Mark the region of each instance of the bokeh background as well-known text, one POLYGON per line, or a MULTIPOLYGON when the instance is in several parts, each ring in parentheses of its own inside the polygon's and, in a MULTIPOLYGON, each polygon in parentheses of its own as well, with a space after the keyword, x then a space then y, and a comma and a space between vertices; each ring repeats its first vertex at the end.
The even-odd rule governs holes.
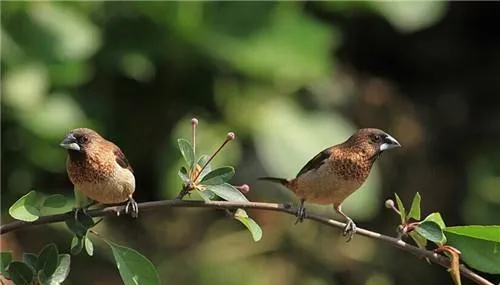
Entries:
MULTIPOLYGON (((63 193, 72 198, 72 188, 64 171, 66 152, 57 145, 72 127, 92 127, 121 147, 136 171, 138 201, 169 199, 176 196, 182 185, 176 174, 182 160, 175 139, 189 136, 191 117, 199 118, 198 152, 210 153, 223 141, 228 130, 236 132, 237 137, 215 161, 216 165, 235 165, 237 173, 232 184, 250 184, 249 199, 257 201, 296 202, 295 198, 283 188, 255 181, 261 175, 294 176, 307 160, 325 147, 343 141, 358 127, 377 127, 387 131, 399 140, 404 147, 382 155, 364 187, 348 200, 343 209, 363 227, 394 236, 398 218, 384 207, 384 200, 398 192, 407 204, 417 190, 423 197, 423 214, 440 211, 447 225, 500 223, 500 96, 500 34, 498 30, 500 3, 388 2, 2 2, 1 12, 2 130, 1 202, 3 223, 10 220, 6 210, 15 200, 32 189, 47 193, 63 193)), ((440 267, 360 235, 347 245, 337 230, 308 221, 293 227, 294 217, 275 213, 249 211, 264 229, 263 239, 256 244, 240 223, 227 218, 224 212, 204 209, 167 209, 140 214, 140 219, 108 218, 96 230, 110 239, 141 251, 157 266, 163 284, 354 284, 377 285, 410 284, 452 284, 447 271, 440 267)), ((72 270, 66 284, 122 284, 108 248, 96 238, 97 254, 91 258, 83 254, 72 259, 72 270)), ((18 257, 25 251, 37 252, 53 239, 63 249, 69 251, 71 236, 61 224, 21 230, 1 237, 2 249, 12 249, 18 257)), ((330 207, 310 206, 310 211, 338 218, 330 207)), ((500 277, 484 275, 497 283, 500 277)))

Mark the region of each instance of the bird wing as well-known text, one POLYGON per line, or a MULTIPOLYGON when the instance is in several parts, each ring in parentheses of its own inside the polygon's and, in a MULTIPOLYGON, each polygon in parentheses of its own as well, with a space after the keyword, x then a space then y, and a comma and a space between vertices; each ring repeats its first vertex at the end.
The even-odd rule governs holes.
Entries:
POLYGON ((133 172, 132 168, 130 164, 125 156, 121 150, 121 149, 116 146, 115 146, 114 150, 115 158, 116 161, 122 168, 130 170, 132 172, 133 172))
POLYGON ((303 174, 309 171, 317 169, 330 157, 332 153, 331 148, 327 148, 319 153, 308 162, 298 173, 296 177, 298 177, 303 174))

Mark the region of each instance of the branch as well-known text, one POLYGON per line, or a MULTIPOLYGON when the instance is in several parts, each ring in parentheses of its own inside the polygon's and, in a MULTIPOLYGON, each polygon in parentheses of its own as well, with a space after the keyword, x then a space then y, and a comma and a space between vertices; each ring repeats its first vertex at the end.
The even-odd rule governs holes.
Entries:
MULTIPOLYGON (((296 210, 287 204, 252 202, 238 202, 216 201, 207 202, 201 201, 186 201, 176 199, 172 200, 167 200, 139 203, 139 209, 142 211, 152 210, 164 207, 182 207, 201 208, 224 209, 233 209, 240 208, 273 211, 296 215, 296 210)), ((356 232, 358 234, 385 242, 392 246, 413 254, 419 257, 426 257, 431 261, 444 267, 449 269, 450 263, 449 258, 431 251, 419 248, 405 242, 400 239, 388 236, 364 229, 358 228, 356 232)), ((33 222, 15 221, 4 225, 0 225, 0 234, 4 234, 16 230, 38 225, 62 222, 70 218, 74 218, 74 211, 61 214, 43 216, 33 222)), ((125 215, 125 206, 111 206, 86 212, 90 217, 97 217, 115 215, 125 215)), ((480 285, 495 285, 480 276, 463 265, 460 265, 460 271, 461 275, 480 285)), ((305 219, 311 220, 333 227, 343 229, 345 224, 335 220, 308 213, 305 219)))

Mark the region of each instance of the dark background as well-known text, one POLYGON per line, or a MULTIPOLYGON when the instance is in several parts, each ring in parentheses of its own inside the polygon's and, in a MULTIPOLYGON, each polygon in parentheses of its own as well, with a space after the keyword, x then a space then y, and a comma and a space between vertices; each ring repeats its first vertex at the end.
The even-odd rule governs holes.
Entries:
MULTIPOLYGON (((383 205, 396 191, 408 205, 417 190, 422 196, 422 214, 440 211, 447 225, 498 224, 500 219, 500 108, 500 62, 499 3, 431 2, 205 2, 2 2, 2 38, 2 170, 1 190, 2 222, 10 221, 6 209, 29 190, 73 195, 64 167, 66 152, 57 145, 72 127, 91 127, 119 145, 135 169, 137 184, 136 200, 144 201, 174 198, 181 185, 176 173, 183 160, 175 146, 177 137, 189 137, 191 116, 199 118, 198 153, 210 153, 223 141, 228 130, 236 132, 237 137, 213 163, 237 167, 233 184, 250 184, 249 200, 282 202, 297 201, 287 190, 255 181, 259 175, 294 176, 306 161, 326 146, 344 141, 357 127, 376 127, 386 130, 400 141, 403 147, 382 155, 364 187, 345 202, 344 210, 361 226, 393 236, 399 219, 383 205)), ((256 244, 238 222, 226 218, 224 212, 202 209, 170 209, 141 213, 140 219, 108 218, 96 230, 112 240, 139 250, 156 264, 163 284, 355 284, 378 285, 405 284, 448 284, 452 282, 446 270, 384 244, 359 236, 347 245, 337 231, 308 221, 293 227, 293 217, 272 213, 249 211, 264 229, 263 239, 256 244)), ((108 248, 96 238, 97 254, 89 258, 83 254, 72 259, 72 270, 66 284, 122 284, 108 248)), ((71 236, 62 224, 21 230, 1 237, 2 250, 13 250, 17 256, 26 251, 37 252, 47 243, 55 239, 62 250, 69 250, 71 236)), ((331 207, 310 206, 311 211, 334 217, 331 207)), ((498 283, 499 276, 484 276, 498 283)))

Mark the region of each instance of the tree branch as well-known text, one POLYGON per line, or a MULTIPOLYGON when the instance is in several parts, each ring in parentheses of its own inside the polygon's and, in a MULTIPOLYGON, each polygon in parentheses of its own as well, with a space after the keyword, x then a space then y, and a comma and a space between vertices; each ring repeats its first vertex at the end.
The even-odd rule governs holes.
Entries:
MULTIPOLYGON (((239 202, 217 201, 206 202, 202 201, 186 201, 175 199, 173 200, 167 200, 139 203, 140 212, 165 207, 188 207, 201 208, 224 209, 234 209, 238 208, 263 210, 281 212, 296 216, 296 210, 287 204, 252 202, 239 202)), ((382 241, 392 246, 413 254, 419 257, 426 257, 431 261, 444 267, 449 269, 450 263, 449 258, 431 251, 419 248, 396 238, 388 236, 364 229, 358 228, 356 234, 364 236, 382 241)), ((74 218, 74 212, 66 212, 68 213, 44 216, 33 222, 15 221, 4 225, 0 225, 0 234, 4 234, 13 231, 33 226, 61 222, 69 218, 74 218)), ((104 208, 86 211, 88 215, 94 217, 117 215, 125 215, 124 206, 110 206, 104 208)), ((460 271, 461 275, 480 285, 495 285, 463 265, 460 265, 460 271)), ((306 219, 312 220, 332 227, 343 229, 345 224, 335 220, 308 213, 306 219)))

